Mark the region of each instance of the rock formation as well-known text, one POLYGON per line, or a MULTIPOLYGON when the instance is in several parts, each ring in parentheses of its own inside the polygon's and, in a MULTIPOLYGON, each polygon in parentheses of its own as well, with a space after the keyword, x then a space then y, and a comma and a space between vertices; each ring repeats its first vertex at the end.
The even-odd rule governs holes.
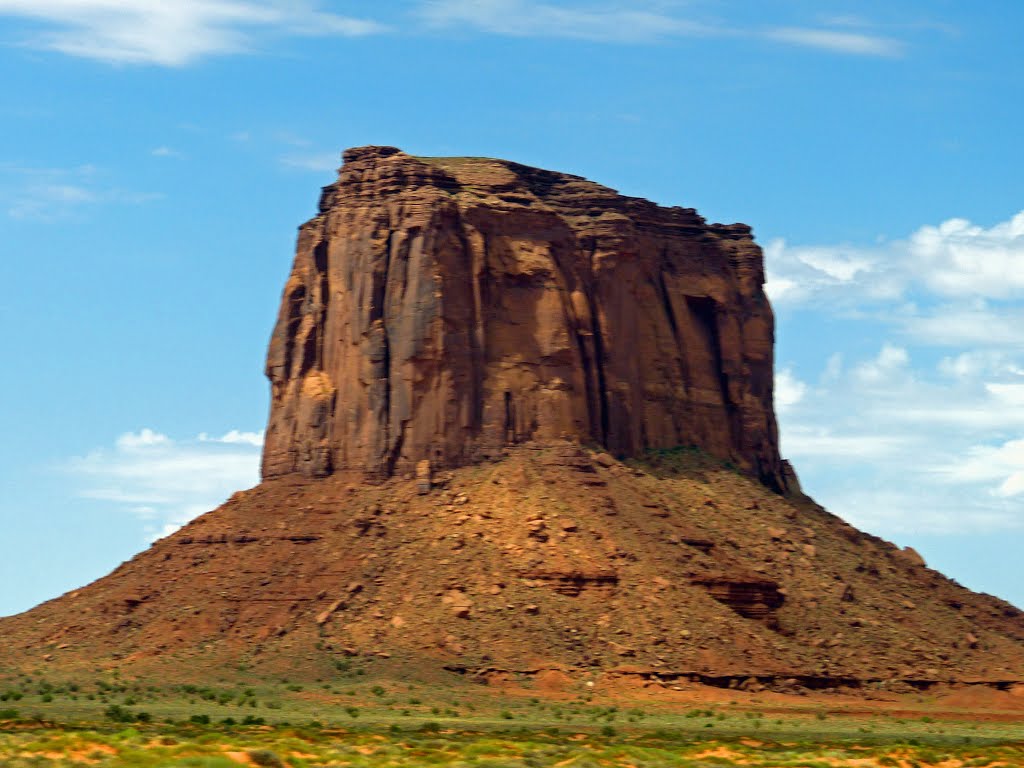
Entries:
POLYGON ((627 198, 582 179, 488 159, 415 159, 392 148, 350 150, 338 183, 325 189, 320 216, 305 225, 268 357, 273 396, 262 483, 154 545, 104 578, 14 618, 0 619, 0 670, 73 670, 91 675, 103 664, 165 680, 200 679, 238 667, 319 682, 352 663, 400 678, 444 669, 483 680, 546 675, 667 687, 697 681, 727 687, 754 684, 780 690, 848 686, 871 692, 937 690, 952 681, 1005 691, 1024 680, 1024 613, 1000 600, 969 591, 928 568, 919 555, 857 531, 800 494, 791 469, 778 455, 772 403, 772 314, 762 291, 761 254, 745 226, 708 225, 692 211, 627 198))
POLYGON ((319 215, 301 227, 293 271, 288 281, 266 364, 273 397, 263 462, 264 478, 287 475, 325 476, 340 470, 358 470, 378 479, 411 472, 425 459, 436 468, 461 466, 519 443, 569 439, 603 446, 618 456, 637 456, 649 449, 691 445, 737 465, 778 491, 793 483, 780 460, 772 402, 773 316, 764 293, 762 255, 747 226, 708 224, 693 209, 660 207, 580 178, 497 160, 470 158, 416 158, 390 147, 364 147, 346 152, 338 181, 323 190, 319 215))

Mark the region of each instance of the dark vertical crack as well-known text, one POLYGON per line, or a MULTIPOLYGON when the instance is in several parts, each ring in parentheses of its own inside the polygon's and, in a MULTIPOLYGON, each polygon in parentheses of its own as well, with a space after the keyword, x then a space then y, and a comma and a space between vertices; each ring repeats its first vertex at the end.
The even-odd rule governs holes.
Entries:
POLYGON ((504 443, 512 443, 516 442, 515 417, 514 405, 511 393, 507 391, 504 394, 504 443))
POLYGON ((609 423, 609 408, 605 369, 605 355, 603 338, 597 313, 597 307, 592 295, 588 292, 587 298, 592 320, 592 329, 594 344, 594 352, 598 384, 601 443, 607 447, 608 443, 609 423))
POLYGON ((456 208, 456 218, 455 229, 463 255, 466 268, 472 303, 471 322, 466 330, 470 361, 469 380, 470 414, 470 429, 477 433, 482 428, 484 403, 483 396, 485 331, 483 306, 485 301, 484 288, 487 281, 483 279, 488 269, 488 241, 486 235, 481 233, 482 251, 479 260, 470 245, 461 213, 456 208))
POLYGON ((604 343, 594 293, 596 281, 594 273, 594 263, 597 247, 596 238, 592 240, 588 257, 589 271, 589 279, 585 288, 585 294, 591 319, 591 327, 594 351, 594 366, 597 382, 597 392, 596 403, 598 407, 598 424, 601 444, 608 447, 609 422, 609 408, 605 366, 605 354, 604 343))
MULTIPOLYGON (((674 310, 663 270, 659 269, 658 276, 655 286, 660 298, 674 338, 677 352, 676 358, 684 388, 685 386, 688 391, 690 387, 690 374, 683 348, 683 342, 679 332, 678 321, 674 310)), ((662 260, 664 262, 664 253, 662 260)))
POLYGON ((726 410, 727 422, 730 434, 730 444, 736 447, 739 427, 736 422, 737 404, 732 402, 728 388, 728 376, 724 369, 721 343, 717 317, 717 306, 715 300, 709 297, 688 297, 686 299, 692 313, 698 320, 704 329, 710 345, 717 376, 722 402, 726 410))
POLYGON ((316 333, 316 364, 322 368, 324 364, 324 341, 326 334, 326 316, 329 299, 329 243, 327 239, 321 239, 313 251, 314 265, 319 277, 319 289, 318 304, 316 308, 318 315, 315 325, 316 333))
POLYGON ((575 329, 575 338, 583 371, 589 427, 592 438, 607 447, 607 439, 609 428, 608 405, 604 369, 604 347, 596 312, 596 303, 593 297, 593 286, 594 282, 593 265, 596 248, 596 239, 590 238, 583 273, 578 275, 579 285, 587 303, 587 311, 590 317, 589 328, 585 327, 570 305, 567 309, 575 329), (590 339, 588 343, 587 332, 590 331, 590 339))
POLYGON ((373 291, 370 310, 370 325, 380 320, 381 330, 381 361, 378 368, 383 382, 382 404, 380 410, 380 425, 384 435, 383 443, 385 447, 384 468, 389 475, 397 458, 392 444, 391 425, 391 353, 386 314, 387 289, 394 235, 394 231, 389 229, 384 246, 382 260, 382 269, 375 269, 373 291))
POLYGON ((283 381, 289 381, 292 377, 292 372, 296 368, 294 358, 297 329, 301 321, 302 310, 305 302, 306 294, 306 286, 300 286, 287 298, 287 317, 285 329, 285 347, 283 355, 284 370, 283 381))

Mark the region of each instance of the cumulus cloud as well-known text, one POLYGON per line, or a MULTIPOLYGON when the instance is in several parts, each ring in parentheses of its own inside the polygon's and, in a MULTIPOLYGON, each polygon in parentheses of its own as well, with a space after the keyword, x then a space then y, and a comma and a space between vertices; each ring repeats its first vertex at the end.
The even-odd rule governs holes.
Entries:
POLYGON ((1019 499, 1024 490, 1024 372, 1020 364, 1020 348, 1001 350, 969 348, 927 363, 916 362, 915 349, 885 340, 876 354, 854 357, 836 352, 823 361, 817 385, 806 387, 799 400, 778 411, 783 454, 794 459, 806 490, 833 511, 884 536, 907 533, 947 534, 1024 528, 1019 499))
POLYGON ((198 440, 202 442, 249 445, 258 448, 262 447, 264 440, 264 431, 255 432, 247 431, 232 430, 220 437, 212 437, 206 433, 200 433, 198 440))
POLYGON ((961 218, 950 219, 936 226, 924 226, 914 233, 906 245, 911 258, 921 270, 921 277, 930 289, 941 295, 950 296, 986 297, 996 299, 1019 298, 1024 294, 1024 210, 1007 220, 988 229, 961 218))
POLYGON ((782 305, 873 302, 890 301, 917 291, 924 291, 930 296, 951 300, 972 300, 975 319, 983 316, 986 302, 1024 298, 1024 210, 1007 220, 986 228, 961 218, 950 219, 937 225, 924 225, 903 239, 862 247, 845 244, 791 246, 783 240, 776 240, 766 245, 767 289, 773 301, 782 305))
POLYGON ((854 288, 859 299, 867 298, 882 300, 897 297, 903 292, 903 281, 888 268, 889 261, 884 251, 861 248, 844 244, 824 246, 791 246, 783 239, 775 239, 764 246, 767 275, 765 289, 773 302, 786 305, 830 302, 843 299, 848 301, 854 288))
POLYGON ((136 432, 123 434, 116 439, 112 448, 99 449, 69 462, 66 468, 80 483, 78 495, 111 503, 146 521, 151 537, 158 538, 171 532, 200 514, 214 508, 234 492, 257 484, 262 433, 233 430, 218 438, 204 433, 193 439, 177 440, 148 428, 136 432))
POLYGON ((781 409, 789 408, 802 400, 807 390, 806 384, 795 377, 791 369, 787 368, 776 372, 774 386, 774 397, 776 408, 781 409))
POLYGON ((209 56, 246 52, 252 49, 258 35, 275 34, 291 36, 362 36, 380 32, 384 28, 374 21, 343 16, 321 10, 312 2, 273 0, 190 0, 186 2, 154 2, 150 0, 0 0, 0 14, 30 20, 43 30, 27 40, 27 44, 73 56, 117 63, 181 66, 209 56))
POLYGON ((1016 439, 997 445, 972 446, 965 456, 955 462, 936 467, 932 470, 944 477, 947 481, 974 484, 987 484, 994 495, 1002 497, 1013 497, 1024 493, 1024 439, 1016 439))
POLYGON ((901 347, 886 342, 874 359, 864 361, 854 368, 853 375, 862 383, 868 385, 875 385, 889 383, 903 376, 909 366, 910 360, 907 350, 901 347))

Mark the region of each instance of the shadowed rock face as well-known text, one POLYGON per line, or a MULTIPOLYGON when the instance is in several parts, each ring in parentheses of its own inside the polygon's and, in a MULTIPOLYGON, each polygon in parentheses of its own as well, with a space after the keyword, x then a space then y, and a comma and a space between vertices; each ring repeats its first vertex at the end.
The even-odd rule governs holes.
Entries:
POLYGON ((772 398, 773 315, 763 290, 763 258, 746 225, 709 225, 691 209, 659 207, 580 178, 497 160, 470 158, 415 158, 388 146, 347 150, 338 181, 324 189, 319 214, 300 229, 297 253, 270 346, 266 371, 272 385, 272 403, 263 461, 264 478, 291 474, 324 476, 340 470, 359 470, 374 478, 409 472, 425 459, 435 466, 459 466, 500 452, 513 443, 567 440, 600 444, 619 456, 635 456, 649 449, 691 444, 754 473, 771 488, 786 490, 788 479, 779 456, 772 398))

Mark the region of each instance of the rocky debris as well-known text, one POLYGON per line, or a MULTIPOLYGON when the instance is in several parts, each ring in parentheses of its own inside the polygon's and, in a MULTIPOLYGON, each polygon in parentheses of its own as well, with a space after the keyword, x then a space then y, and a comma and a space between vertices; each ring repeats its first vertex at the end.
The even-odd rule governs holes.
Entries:
POLYGON ((573 571, 563 572, 547 570, 538 570, 521 573, 525 580, 537 582, 561 594, 576 597, 585 590, 598 590, 609 591, 618 585, 619 577, 614 571, 607 570, 585 571, 573 571))
POLYGON ((437 488, 421 496, 415 474, 357 488, 343 475, 312 481, 294 475, 269 481, 160 541, 106 578, 18 617, 0 620, 7 662, 33 670, 45 654, 56 654, 51 664, 111 664, 173 678, 203 665, 232 665, 243 652, 261 667, 296 673, 296 664, 327 672, 339 652, 378 660, 385 654, 428 669, 447 664, 516 669, 543 660, 545 664, 605 671, 628 661, 668 682, 687 672, 704 684, 740 686, 751 676, 774 690, 784 678, 822 686, 841 680, 909 680, 919 687, 934 679, 1024 681, 1024 619, 1013 607, 987 596, 974 595, 930 570, 902 565, 891 545, 865 536, 852 543, 846 525, 810 503, 782 497, 695 454, 674 473, 631 461, 634 470, 615 474, 593 461, 609 485, 595 491, 582 482, 594 473, 548 462, 549 448, 512 447, 499 462, 442 473, 437 488), (818 555, 808 561, 801 547, 811 539, 818 555), (780 540, 765 534, 768 527, 785 531, 780 540))
POLYGON ((323 189, 319 214, 300 229, 295 264, 286 286, 267 361, 273 396, 263 458, 263 476, 324 476, 351 469, 379 478, 411 472, 425 459, 437 467, 453 467, 499 455, 507 446, 566 439, 603 445, 616 456, 640 456, 645 450, 693 444, 752 473, 777 491, 789 487, 778 449, 772 398, 773 314, 763 291, 763 257, 747 226, 709 224, 692 209, 661 207, 575 176, 481 158, 416 158, 389 146, 348 149, 337 182, 323 189))
POLYGON ((422 495, 431 492, 433 485, 433 476, 431 463, 429 459, 423 459, 417 463, 416 470, 417 492, 422 495))
POLYGON ((926 567, 926 561, 916 550, 908 546, 898 551, 899 555, 910 564, 921 567, 926 567))
POLYGON ((769 579, 739 574, 710 573, 693 578, 693 583, 704 587, 714 599, 726 605, 740 615, 751 619, 766 619, 784 603, 786 597, 780 591, 779 584, 769 579))

